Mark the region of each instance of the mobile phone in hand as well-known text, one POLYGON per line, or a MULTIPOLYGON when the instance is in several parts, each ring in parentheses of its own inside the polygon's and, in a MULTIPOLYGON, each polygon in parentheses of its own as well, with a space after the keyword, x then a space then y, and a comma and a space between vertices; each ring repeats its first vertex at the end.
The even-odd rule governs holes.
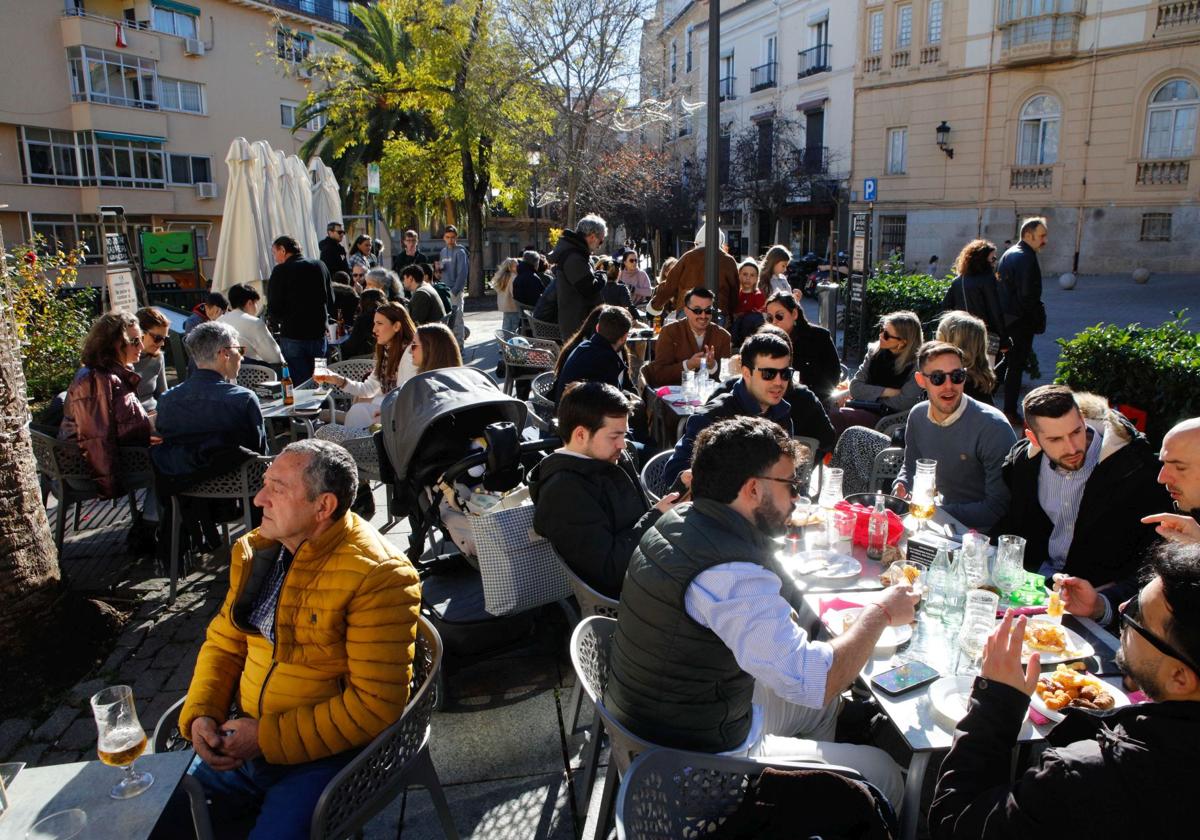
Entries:
POLYGON ((927 685, 931 683, 939 677, 939 672, 924 663, 916 661, 911 661, 871 678, 871 682, 883 692, 891 696, 897 696, 927 685))

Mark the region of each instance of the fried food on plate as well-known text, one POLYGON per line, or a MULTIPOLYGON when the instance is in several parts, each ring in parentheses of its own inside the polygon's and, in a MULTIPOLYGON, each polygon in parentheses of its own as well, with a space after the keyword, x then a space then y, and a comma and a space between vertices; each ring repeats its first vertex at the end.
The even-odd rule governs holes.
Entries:
POLYGON ((1031 650, 1056 654, 1066 653, 1068 641, 1067 633, 1061 625, 1040 621, 1028 622, 1025 630, 1024 639, 1025 646, 1031 650))
POLYGON ((1076 667, 1060 664, 1054 672, 1041 676, 1035 690, 1049 710, 1058 711, 1068 706, 1098 710, 1106 710, 1114 707, 1115 699, 1102 682, 1093 676, 1082 672, 1078 667, 1083 667, 1078 663, 1072 663, 1076 667))

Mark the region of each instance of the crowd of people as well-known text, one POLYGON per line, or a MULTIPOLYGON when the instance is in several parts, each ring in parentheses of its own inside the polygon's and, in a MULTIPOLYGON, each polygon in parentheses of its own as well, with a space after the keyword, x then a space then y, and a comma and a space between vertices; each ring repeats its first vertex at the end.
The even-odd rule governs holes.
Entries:
MULTIPOLYGON (((663 265, 654 285, 633 248, 597 259, 609 232, 603 219, 589 214, 545 256, 531 249, 498 265, 493 284, 506 330, 519 332, 522 308, 557 324, 564 340, 554 373, 555 433, 561 445, 528 472, 534 528, 583 582, 619 605, 604 703, 622 724, 651 743, 696 751, 826 762, 855 768, 898 808, 904 787, 901 769, 882 748, 838 741, 843 699, 887 627, 912 623, 919 598, 907 584, 890 585, 845 633, 827 642, 808 635, 815 617, 774 555, 812 459, 829 455, 847 430, 892 420, 905 460, 891 493, 907 498, 918 459, 935 458, 942 509, 973 530, 1024 537, 1026 566, 1060 591, 1068 611, 1120 629, 1120 666, 1151 702, 1105 715, 1069 715, 1033 768, 1012 784, 1008 759, 1038 674, 1037 657, 1020 666, 1021 619, 1005 618, 989 643, 968 713, 940 774, 928 822, 935 838, 1031 837, 1060 823, 1064 802, 1090 805, 1085 822, 1104 835, 1185 825, 1184 758, 1194 747, 1200 690, 1200 418, 1182 421, 1167 434, 1160 450, 1103 399, 1050 384, 1021 395, 1020 376, 1033 336, 1045 328, 1036 255, 1047 239, 1044 219, 1026 221, 1018 244, 1002 254, 982 239, 965 246, 933 336, 912 311, 888 312, 854 375, 845 375, 829 331, 809 322, 786 273, 791 254, 781 245, 740 266, 722 250, 717 291, 702 283, 705 242, 663 265), (649 494, 638 473, 656 447, 646 411, 655 390, 705 372, 718 383, 711 396, 691 414, 667 457, 661 500, 649 494), (627 342, 638 324, 660 327, 652 357, 641 365, 627 342), (795 437, 816 439, 816 452, 799 448, 795 437)), ((344 442, 375 433, 384 399, 421 373, 463 366, 463 296, 470 257, 448 225, 437 260, 425 260, 410 230, 390 269, 381 266, 370 238, 359 236, 347 256, 342 225, 331 222, 318 259, 305 257, 291 237, 276 239, 264 319, 260 291, 242 283, 202 300, 184 328, 192 375, 169 388, 163 356, 169 321, 154 308, 104 314, 94 323, 64 402, 60 438, 77 442, 102 498, 121 496, 120 446, 149 446, 157 480, 141 511, 142 534, 161 520, 160 505, 190 484, 269 451, 269 431, 256 393, 236 384, 243 361, 287 369, 297 385, 311 380, 334 335, 344 357, 370 354, 370 372, 362 380, 327 370, 314 377, 354 400, 347 411, 323 417, 312 439, 291 443, 272 460, 254 504, 255 528, 232 547, 228 596, 208 630, 178 724, 198 753, 193 767, 220 825, 247 821, 302 836, 322 787, 372 738, 400 716, 408 699, 421 586, 413 564, 369 525, 373 501, 344 442)), ((197 548, 217 549, 215 524, 229 515, 191 499, 197 548)))

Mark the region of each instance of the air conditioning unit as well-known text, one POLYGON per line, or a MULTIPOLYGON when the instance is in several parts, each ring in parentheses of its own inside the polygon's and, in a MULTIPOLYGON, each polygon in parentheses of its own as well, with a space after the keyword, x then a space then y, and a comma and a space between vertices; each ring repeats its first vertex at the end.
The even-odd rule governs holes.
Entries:
POLYGON ((206 48, 203 40, 196 38, 186 38, 184 44, 185 54, 191 56, 204 56, 206 53, 206 48))
POLYGON ((218 195, 218 185, 213 182, 198 182, 195 184, 197 197, 201 199, 215 199, 218 195))

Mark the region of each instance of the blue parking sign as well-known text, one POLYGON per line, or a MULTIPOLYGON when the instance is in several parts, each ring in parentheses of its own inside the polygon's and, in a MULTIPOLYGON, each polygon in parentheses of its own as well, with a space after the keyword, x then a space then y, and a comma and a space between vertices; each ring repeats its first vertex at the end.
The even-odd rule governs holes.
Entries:
POLYGON ((863 185, 863 200, 867 202, 873 202, 877 200, 877 178, 865 178, 863 185))

